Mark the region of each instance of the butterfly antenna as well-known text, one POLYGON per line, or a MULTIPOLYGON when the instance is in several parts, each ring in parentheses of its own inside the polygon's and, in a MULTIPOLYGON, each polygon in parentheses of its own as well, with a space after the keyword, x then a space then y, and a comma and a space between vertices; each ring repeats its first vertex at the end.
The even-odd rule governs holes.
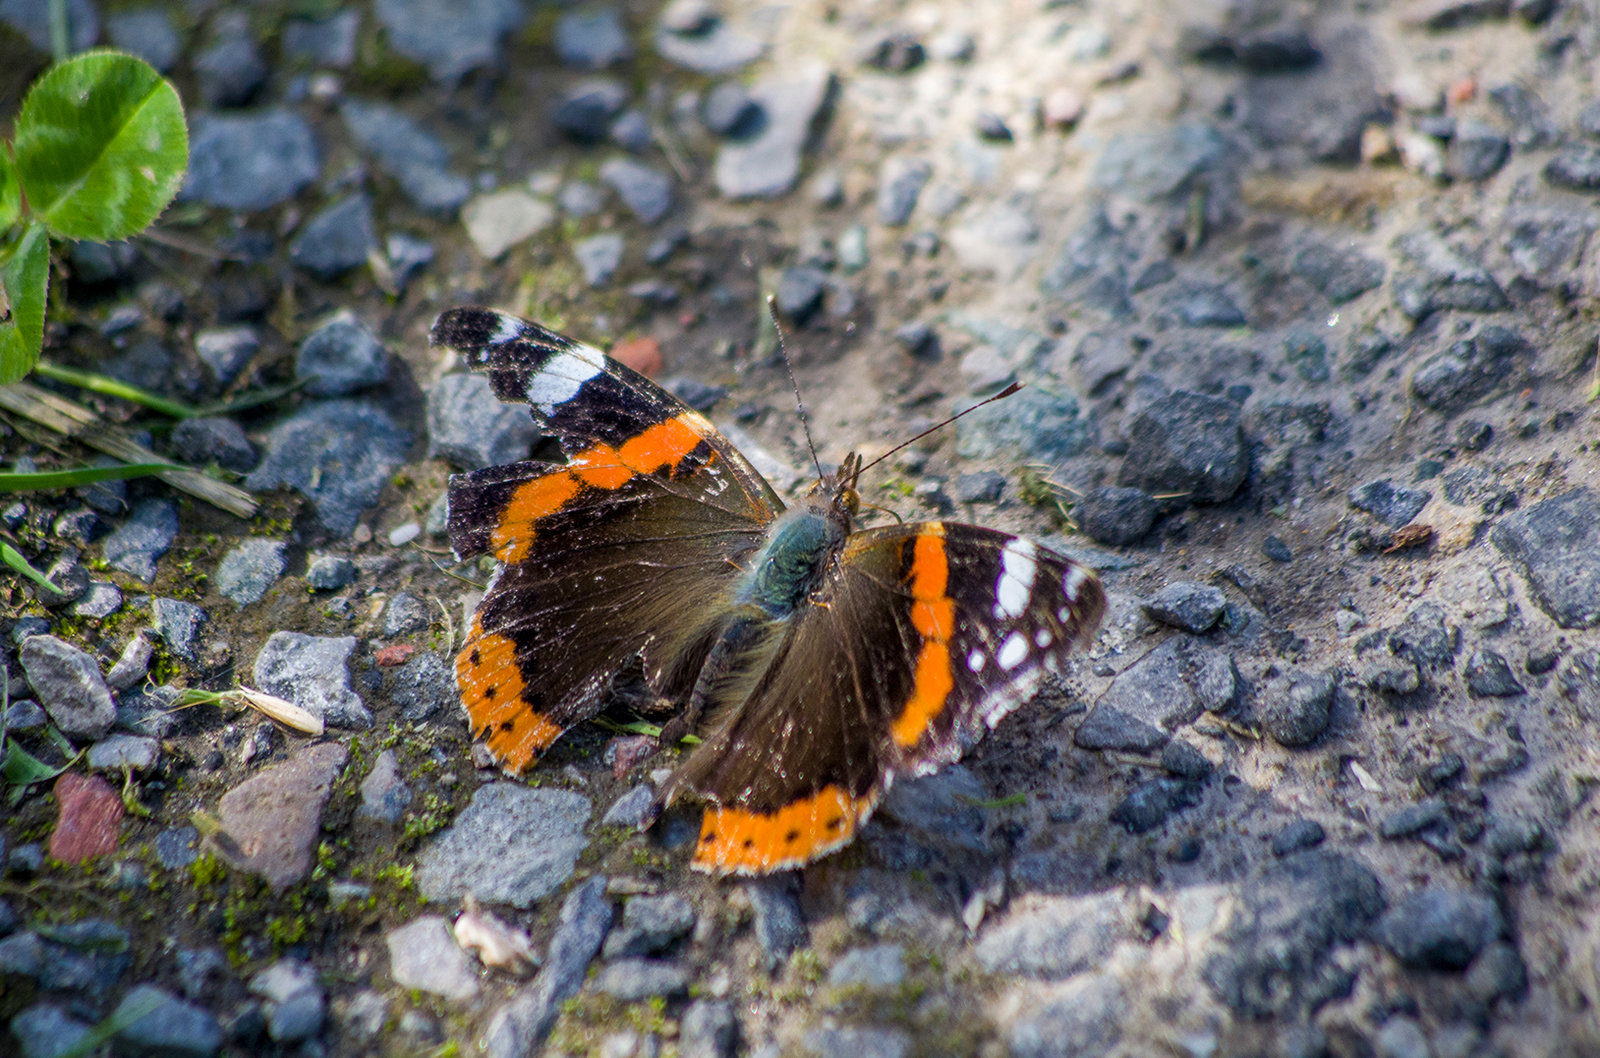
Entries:
POLYGON ((1022 382, 1014 382, 1002 391, 930 427, 886 452, 859 469, 858 474, 862 473, 900 451, 929 435, 949 425, 964 416, 996 401, 1009 397, 1024 387, 1022 382))
POLYGON ((766 299, 767 310, 775 329, 779 348, 795 397, 798 415, 801 422, 816 472, 820 481, 824 476, 809 427, 809 419, 787 351, 781 326, 776 309, 776 298, 769 294, 766 299))

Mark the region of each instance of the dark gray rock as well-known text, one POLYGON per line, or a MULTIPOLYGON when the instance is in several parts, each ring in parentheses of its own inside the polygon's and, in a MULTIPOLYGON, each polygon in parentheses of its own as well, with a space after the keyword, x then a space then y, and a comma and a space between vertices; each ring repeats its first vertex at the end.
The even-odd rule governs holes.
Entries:
POLYGON ((282 40, 283 55, 287 59, 325 68, 346 69, 355 63, 361 12, 354 10, 341 10, 319 18, 292 18, 284 22, 282 40))
MULTIPOLYGON (((187 867, 198 858, 199 833, 195 827, 186 826, 167 829, 158 833, 153 844, 158 863, 166 870, 179 870, 187 867)), ((185 992, 193 999, 197 991, 185 986, 185 992)))
POLYGON ((482 1045, 489 1058, 521 1058, 537 1050, 560 1013, 560 1005, 580 990, 590 962, 598 952, 612 923, 613 910, 606 896, 606 878, 596 875, 576 887, 564 900, 545 964, 537 978, 491 1014, 482 1045))
POLYGON ((790 875, 780 874, 747 882, 744 887, 754 912, 756 937, 764 955, 767 968, 773 969, 785 962, 790 954, 807 943, 809 939, 800 907, 794 879, 790 875))
POLYGON ((625 906, 622 921, 607 938, 604 948, 604 957, 608 960, 654 955, 664 952, 693 929, 696 918, 694 907, 682 897, 674 894, 665 894, 657 896, 642 895, 631 898, 625 906))
POLYGON ((1474 958, 1467 971, 1466 984, 1469 991, 1482 1002, 1491 1003, 1503 998, 1517 998, 1527 991, 1527 969, 1515 946, 1505 941, 1496 941, 1485 948, 1474 958))
POLYGON ((1406 315, 1419 322, 1436 311, 1450 309, 1478 312, 1502 311, 1508 304, 1500 286, 1486 269, 1452 246, 1432 229, 1420 229, 1398 237, 1393 243, 1406 265, 1395 276, 1393 287, 1396 304, 1406 315))
POLYGON ((1096 189, 1148 202, 1175 201, 1187 198, 1191 191, 1202 184, 1216 184, 1226 179, 1232 165, 1229 156, 1233 149, 1217 129, 1201 124, 1185 124, 1168 129, 1127 134, 1110 138, 1094 166, 1090 181, 1096 189))
POLYGON ((655 40, 655 49, 662 58, 678 66, 703 74, 715 76, 734 72, 748 65, 761 55, 763 48, 761 41, 735 28, 719 16, 712 5, 691 0, 687 3, 669 4, 664 10, 655 40))
POLYGON ((176 508, 169 500, 147 499, 138 504, 127 519, 102 542, 102 552, 108 565, 147 584, 154 580, 157 563, 170 547, 178 532, 179 524, 176 508))
POLYGON ((391 597, 385 608, 382 631, 385 638, 395 638, 427 630, 431 622, 431 614, 428 605, 417 597, 407 592, 399 592, 391 597))
POLYGON ((158 738, 166 738, 176 725, 180 714, 176 707, 180 691, 173 686, 145 686, 123 690, 119 695, 116 724, 117 728, 141 735, 158 738))
POLYGON ((686 1008, 680 1021, 679 1058, 733 1058, 739 1036, 737 1018, 729 1001, 701 999, 693 1002, 686 1008))
POLYGON ((1434 410, 1447 413, 1458 411, 1487 395, 1522 363, 1531 360, 1533 350, 1519 334, 1502 327, 1492 326, 1484 328, 1473 338, 1452 343, 1445 351, 1428 358, 1412 373, 1411 390, 1424 405, 1434 410))
POLYGON ((1309 328, 1295 326, 1289 329, 1284 338, 1283 345, 1286 363, 1293 368, 1298 376, 1308 382, 1324 382, 1330 378, 1331 372, 1329 367, 1327 346, 1320 334, 1309 328))
POLYGON ((1100 973, 1086 973, 1066 982, 1036 1005, 1028 1005, 1009 1029, 1009 1053, 1015 1058, 1099 1058, 1110 1053, 1119 1042, 1129 1003, 1125 988, 1113 975, 1100 973))
POLYGON ((94 1041, 91 1035, 91 1026, 68 1013, 62 1006, 49 1003, 36 1003, 21 1010, 11 1019, 9 1030, 18 1047, 19 1058, 52 1058, 90 1048, 94 1041))
POLYGON ((260 341, 257 332, 252 327, 232 327, 199 331, 195 338, 195 349, 198 356, 211 370, 218 383, 225 386, 231 383, 242 369, 260 350, 260 341))
POLYGON ((257 456, 254 448, 237 422, 231 419, 218 417, 197 417, 183 420, 174 427, 171 436, 174 454, 183 461, 201 467, 214 463, 225 469, 243 473, 253 469, 257 462, 257 456))
POLYGON ((1111 810, 1109 817, 1111 821, 1125 827, 1131 835, 1146 833, 1162 825, 1172 816, 1181 811, 1199 805, 1202 796, 1199 786, 1186 780, 1163 777, 1142 782, 1111 810))
POLYGON ((157 597, 151 600, 152 620, 151 625, 156 637, 162 641, 173 655, 192 664, 198 662, 197 638, 200 626, 209 619, 204 609, 190 602, 164 597, 157 597))
POLYGON ((1271 850, 1275 856, 1283 857, 1302 850, 1316 847, 1322 844, 1327 836, 1324 828, 1314 820, 1298 819, 1285 826, 1272 837, 1271 850))
POLYGON ((293 487, 313 502, 320 524, 334 535, 345 536, 353 530, 362 510, 373 503, 394 470, 404 462, 411 437, 396 427, 386 413, 367 403, 350 400, 336 400, 310 404, 271 430, 260 466, 246 478, 245 487, 255 492, 282 487, 293 487))
POLYGON ((551 893, 571 877, 578 856, 589 843, 583 831, 591 813, 590 800, 571 791, 531 788, 509 783, 493 783, 480 788, 452 825, 429 841, 418 860, 417 879, 419 890, 430 900, 456 900, 469 891, 484 901, 526 908, 551 893))
POLYGON ((1004 492, 1006 481, 1004 475, 996 471, 982 471, 958 476, 952 484, 951 495, 955 502, 965 504, 987 503, 991 504, 999 501, 1004 492))
POLYGON ((197 115, 192 118, 189 169, 181 196, 223 208, 244 211, 264 210, 292 198, 319 176, 321 160, 309 125, 295 113, 285 110, 271 110, 239 116, 197 115))
POLYGON ((566 135, 581 143, 596 143, 606 139, 614 120, 627 104, 629 96, 628 89, 622 83, 609 78, 593 78, 581 82, 566 92, 557 103, 552 112, 552 121, 566 135))
POLYGON ((1285 1017, 1317 1006, 1349 985, 1343 971, 1328 959, 1334 946, 1349 944, 1365 936, 1386 905, 1378 878, 1364 864, 1337 853, 1318 849, 1290 855, 1266 870, 1259 879, 1243 884, 1235 919, 1226 927, 1202 967, 1202 977, 1217 999, 1237 1014, 1250 1018, 1285 1017))
POLYGON ((353 562, 345 556, 333 555, 319 555, 312 559, 308 566, 306 577, 307 585, 315 590, 324 591, 336 590, 345 587, 354 582, 356 575, 356 570, 353 562))
POLYGON ((1584 628, 1600 625, 1600 501, 1588 488, 1579 488, 1510 515, 1493 528, 1490 537, 1497 549, 1520 570, 1537 605, 1563 628, 1584 628))
POLYGON ((18 652, 18 657, 32 691, 58 728, 68 736, 98 740, 108 732, 116 719, 116 706, 95 659, 80 649, 50 635, 34 635, 23 641, 18 652))
MULTIPOLYGON (((1090 442, 1090 430, 1075 397, 1044 380, 1024 389, 1010 398, 977 409, 961 418, 956 424, 958 454, 967 459, 985 459, 997 457, 1019 457, 1026 462, 1054 464, 1083 452, 1090 442)), ((959 411, 971 404, 967 400, 959 411)))
POLYGON ((1184 283, 1162 293, 1162 304, 1175 313, 1179 321, 1187 326, 1231 328, 1246 326, 1248 319, 1223 286, 1218 284, 1196 283, 1184 283))
POLYGON ((1220 503, 1232 497, 1246 479, 1249 463, 1239 407, 1231 401, 1180 390, 1156 401, 1135 416, 1127 429, 1129 447, 1117 484, 1141 488, 1150 493, 1180 493, 1197 503, 1220 503))
POLYGON ((149 7, 108 14, 106 21, 107 35, 114 46, 142 58, 164 74, 174 66, 181 52, 182 42, 167 13, 159 8, 149 7))
POLYGON ((290 245, 291 261, 325 281, 365 265, 377 246, 370 199, 364 194, 355 194, 321 211, 308 222, 290 245))
POLYGON ((169 1058, 208 1058, 220 1049, 223 1041, 221 1028, 215 1016, 204 1008, 185 1001, 167 990, 153 984, 143 984, 131 990, 117 1007, 113 1017, 120 1023, 115 1036, 119 1044, 141 1054, 153 1054, 169 1058))
POLYGON ((266 538, 254 537, 241 542, 224 557, 217 570, 216 587, 219 592, 240 606, 247 605, 260 599, 282 575, 287 565, 287 548, 283 542, 266 538))
POLYGON ((573 248, 574 254, 589 286, 595 288, 608 286, 621 265, 625 246, 624 236, 616 232, 603 232, 578 241, 573 248))
POLYGON ((499 402, 494 396, 488 379, 480 374, 462 374, 443 375, 429 390, 427 417, 429 437, 428 458, 444 459, 463 471, 527 460, 531 446, 540 434, 524 407, 499 402))
POLYGON ((1543 286, 1551 285, 1576 265, 1598 222, 1587 210, 1509 210, 1503 228, 1503 247, 1525 278, 1543 286))
POLYGON ((1203 781, 1213 773, 1215 767, 1199 750, 1187 742, 1174 739, 1163 748, 1160 758, 1160 767, 1168 774, 1177 778, 1197 782, 1203 781))
POLYGON ((1292 561, 1294 557, 1294 553, 1284 541, 1274 534, 1270 534, 1263 539, 1261 550, 1264 555, 1275 562, 1286 563, 1292 561))
POLYGON ((321 718, 329 727, 364 729, 373 726, 372 714, 350 683, 349 662, 357 644, 354 637, 317 637, 289 631, 279 631, 270 636, 256 657, 253 669, 256 686, 268 693, 288 700, 321 718))
MULTIPOLYGON (((1586 719, 1593 721, 1600 717, 1600 651, 1591 650, 1575 654, 1560 674, 1559 685, 1562 695, 1575 706, 1586 719)), ((1534 658, 1530 656, 1528 667, 1531 672, 1534 668, 1534 658)))
POLYGON ((266 1032, 271 1039, 280 1043, 290 1043, 311 1038, 320 1032, 325 1018, 327 998, 314 967, 295 959, 285 957, 257 974, 249 982, 249 991, 266 999, 266 1032))
POLYGON ((1463 674, 1470 694, 1475 697, 1508 697, 1523 693, 1525 689, 1515 678, 1507 661, 1502 655, 1488 650, 1478 650, 1470 656, 1463 674))
POLYGON ((1462 970, 1489 945, 1505 935, 1505 923, 1498 906, 1491 897, 1466 890, 1433 886, 1411 893, 1384 915, 1374 931, 1374 938, 1404 964, 1412 968, 1438 970, 1462 970))
POLYGON ((1386 479, 1379 479, 1351 489, 1348 494, 1348 500, 1351 505, 1372 515, 1386 525, 1397 528, 1406 525, 1423 509, 1432 497, 1428 492, 1402 485, 1396 485, 1386 479))
POLYGON ((383 750, 374 761, 372 768, 361 784, 360 791, 362 802, 357 811, 358 816, 393 825, 400 823, 415 794, 405 783, 400 773, 394 750, 383 750))
POLYGON ((601 181, 613 189, 632 213, 645 225, 654 225, 665 217, 673 205, 672 179, 667 173, 629 158, 613 158, 601 165, 598 175, 601 181))
POLYGON ((801 1040, 803 1053, 821 1058, 848 1054, 854 1058, 906 1058, 910 1050, 912 1040, 905 1031, 899 1029, 864 1027, 834 1027, 824 1026, 807 1030, 801 1040))
POLYGON ((624 1003, 637 1002, 655 997, 676 999, 688 994, 689 973, 678 964, 646 959, 622 959, 603 968, 595 980, 594 987, 596 991, 624 1003))
MULTIPOLYGON (((43 0, 0 0, 0 23, 5 23, 22 35, 39 52, 49 55, 52 51, 50 28, 50 4, 43 0)), ((68 0, 65 6, 67 18, 70 51, 78 52, 91 48, 96 42, 100 33, 100 21, 98 9, 93 0, 68 0)))
POLYGON ((1387 840, 1400 840, 1413 838, 1430 831, 1440 831, 1448 826, 1449 820, 1447 809, 1441 800, 1432 799, 1418 804, 1406 806, 1381 819, 1378 828, 1380 836, 1387 840))
POLYGON ((897 987, 905 980, 906 972, 903 945, 891 943, 856 949, 843 953, 830 969, 828 975, 828 986, 835 988, 855 986, 880 989, 897 987))
POLYGON ((1600 191, 1600 147, 1588 144, 1573 144, 1562 149, 1547 163, 1543 171, 1546 181, 1554 186, 1579 191, 1600 191))
MULTIPOLYGON (((751 85, 750 96, 761 110, 755 131, 737 140, 725 141, 719 149, 713 173, 718 191, 729 199, 781 197, 793 188, 799 176, 801 157, 811 135, 812 128, 833 89, 833 77, 820 65, 766 77, 751 85)), ((658 48, 675 34, 664 34, 658 40, 658 48)))
POLYGON ((1080 748, 1150 753, 1165 745, 1174 729, 1192 723, 1203 711, 1225 713, 1233 708, 1239 692, 1239 676, 1230 656, 1181 637, 1171 637, 1117 675, 1105 693, 1096 702, 1074 736, 1080 748))
POLYGON ((1145 536, 1153 526, 1159 510, 1157 503, 1150 494, 1141 489, 1116 486, 1101 486, 1089 492, 1073 506, 1073 515, 1081 531, 1097 542, 1114 546, 1129 546, 1145 536))
POLYGON ((251 34, 249 24, 241 12, 227 12, 215 21, 215 39, 196 56, 193 63, 201 102, 208 107, 218 108, 243 106, 250 102, 265 85, 270 71, 251 34))
POLYGON ((1016 901, 1001 920, 987 924, 972 951, 986 972, 1049 980, 1067 979, 1106 962, 1117 943, 1128 938, 1130 932, 1123 922, 1122 898, 1116 893, 1076 897, 1033 897, 1016 901))
POLYGON ((457 695, 454 670, 436 654, 423 652, 396 669, 390 700, 401 709, 401 717, 410 722, 425 720, 456 703, 457 695))
POLYGON ((655 132, 648 117, 638 108, 629 108, 617 116, 610 129, 610 136, 613 143, 635 154, 641 154, 653 148, 656 144, 655 132))
POLYGON ((471 181, 450 171, 451 161, 449 152, 442 142, 406 114, 388 105, 351 99, 340 104, 340 116, 351 137, 360 149, 372 157, 383 171, 394 178, 407 198, 420 209, 444 219, 453 218, 472 193, 471 181))
POLYGON ((904 225, 908 222, 924 186, 931 175, 932 169, 924 160, 891 155, 880 168, 876 199, 877 216, 880 222, 892 226, 904 225))
POLYGON ((1457 627, 1447 622, 1443 609, 1434 603, 1420 603, 1408 612, 1401 624, 1387 634, 1387 644, 1390 651, 1398 657, 1409 660, 1420 667, 1449 666, 1459 646, 1460 633, 1457 627))
POLYGON ((403 292, 413 279, 433 262, 435 255, 434 246, 427 241, 402 232, 392 232, 385 241, 385 250, 396 290, 403 292))
POLYGON ((1 943, 23 942, 32 935, 39 945, 37 969, 30 973, 41 988, 94 995, 107 993, 116 988, 132 961, 129 931, 119 924, 105 919, 85 919, 51 927, 47 937, 40 938, 33 934, 17 934, 1 943))
POLYGON ((1269 734, 1282 745, 1293 748, 1300 748, 1314 743, 1327 730, 1337 685, 1331 675, 1320 673, 1301 677, 1290 682, 1286 689, 1279 689, 1263 709, 1263 722, 1269 734))
POLYGON ((603 826, 618 826, 632 828, 641 827, 654 813, 654 792, 648 784, 639 784, 617 798, 606 812, 601 821, 603 826))
POLYGON ((721 136, 736 136, 745 131, 751 131, 760 114, 760 107, 751 99, 748 89, 742 83, 735 81, 723 81, 712 87, 702 102, 700 111, 702 122, 711 133, 721 136))
POLYGON ((502 37, 522 24, 527 14, 519 0, 375 0, 372 10, 386 33, 389 46, 398 54, 426 65, 432 77, 440 81, 455 81, 471 70, 499 64, 502 37))
POLYGON ((301 344, 295 357, 295 378, 304 382, 303 391, 314 396, 342 396, 382 383, 388 375, 387 354, 379 339, 349 310, 341 310, 314 331, 301 344))
POLYGON ((1446 173, 1454 179, 1474 181, 1485 180, 1500 170, 1510 155, 1510 142, 1507 136, 1490 126, 1472 119, 1465 119, 1459 122, 1446 154, 1446 173))
POLYGON ((597 70, 628 61, 632 56, 632 45, 619 10, 610 6, 597 9, 565 12, 556 22, 554 41, 556 52, 564 64, 578 69, 597 70))
POLYGON ((1220 621, 1227 606, 1226 596, 1216 587, 1189 581, 1176 581, 1168 584, 1141 604, 1143 611, 1154 620, 1197 635, 1207 632, 1220 621))
POLYGON ((776 292, 776 301, 779 312, 800 327, 821 307, 828 276, 820 269, 807 266, 796 266, 785 269, 780 276, 776 292))

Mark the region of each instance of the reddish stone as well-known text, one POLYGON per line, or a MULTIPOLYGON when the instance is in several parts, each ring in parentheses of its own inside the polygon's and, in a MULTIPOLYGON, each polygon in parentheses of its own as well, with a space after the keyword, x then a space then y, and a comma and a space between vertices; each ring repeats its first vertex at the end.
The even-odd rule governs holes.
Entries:
POLYGON ((654 377, 659 374, 664 366, 664 362, 659 343, 655 338, 644 337, 619 343, 609 352, 612 358, 647 376, 654 377))
POLYGON ((417 652, 418 648, 415 644, 404 643, 385 646, 377 651, 375 657, 376 663, 381 667, 392 667, 402 665, 417 652))
POLYGON ((49 840, 49 856, 62 863, 76 864, 92 857, 107 854, 116 849, 119 833, 119 825, 125 810, 119 795, 113 786, 101 777, 69 772, 58 777, 53 791, 59 806, 58 822, 49 840))
POLYGON ((620 736, 612 739, 605 749, 604 758, 610 760, 615 778, 622 779, 636 764, 650 756, 659 746, 658 739, 642 735, 620 736))
POLYGON ((312 846, 320 833, 321 813, 348 755, 344 746, 331 742, 311 744, 289 760, 261 772, 223 795, 219 808, 221 832, 209 840, 230 864, 264 878, 276 890, 301 881, 311 871, 312 846))

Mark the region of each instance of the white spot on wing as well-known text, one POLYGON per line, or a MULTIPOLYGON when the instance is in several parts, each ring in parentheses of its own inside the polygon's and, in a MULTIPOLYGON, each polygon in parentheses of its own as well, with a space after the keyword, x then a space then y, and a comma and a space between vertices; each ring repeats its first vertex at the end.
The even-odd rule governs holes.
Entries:
POLYGON ((1028 656, 1028 645, 1026 640, 1019 632, 1013 631, 1002 644, 997 657, 998 663, 1003 670, 1009 671, 1017 667, 1028 656))
POLYGON ((488 344, 492 346, 505 344, 517 339, 521 336, 523 328, 521 321, 509 315, 500 315, 497 330, 488 340, 488 344))
POLYGON ((555 407, 574 397, 586 382, 603 372, 603 354, 584 347, 579 353, 559 353, 530 377, 527 387, 527 397, 530 403, 547 415, 552 413, 555 407))
POLYGON ((1013 538, 1002 549, 1002 571, 996 586, 995 616, 997 620, 1016 619, 1024 613, 1031 594, 1036 571, 1035 548, 1031 542, 1022 538, 1013 538))
POLYGON ((967 665, 970 671, 977 673, 982 671, 986 663, 986 659, 983 653, 979 650, 975 649, 969 653, 967 660, 967 665))
POLYGON ((1073 564, 1067 570, 1063 577, 1063 589, 1068 598, 1076 601, 1082 587, 1089 580, 1089 575, 1083 568, 1073 564))
POLYGON ((1052 640, 1051 634, 1047 629, 1041 628, 1035 632, 1034 642, 1036 646, 1042 649, 1048 647, 1052 640))

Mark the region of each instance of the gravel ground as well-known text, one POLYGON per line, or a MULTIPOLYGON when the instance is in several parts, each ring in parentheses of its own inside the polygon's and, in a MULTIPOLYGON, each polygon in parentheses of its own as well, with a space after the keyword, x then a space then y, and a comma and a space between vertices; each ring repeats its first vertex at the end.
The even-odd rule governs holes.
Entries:
MULTIPOLYGON (((171 425, 118 400, 61 390, 157 449, 251 490, 263 509, 242 520, 151 480, 3 500, 4 534, 69 590, 46 600, 16 580, 0 584, 9 737, 62 775, 9 792, 0 855, 0 1052, 44 1057, 109 1038, 117 1054, 922 1055, 1473 1058, 1600 1053, 1600 815, 1600 482, 1595 309, 1600 291, 1600 15, 1582 0, 1176 4, 1103 0, 754 5, 377 0, 365 5, 75 3, 74 42, 124 46, 170 72, 191 111, 191 176, 157 236, 126 246, 62 246, 46 353, 201 406, 295 382, 288 396, 171 425), (526 417, 425 342, 432 318, 457 303, 499 304, 608 347, 713 418, 781 489, 804 490, 810 460, 761 300, 773 292, 824 460, 880 451, 1018 379, 1028 387, 907 449, 863 486, 872 504, 1027 532, 1100 569, 1112 601, 1106 628, 1078 665, 956 767, 896 788, 853 846, 802 871, 753 883, 712 880, 685 869, 697 817, 676 812, 638 833, 663 761, 648 740, 592 724, 572 732, 523 784, 478 767, 456 699, 451 655, 489 571, 452 562, 442 535, 447 474, 522 457, 539 440, 526 417), (291 700, 324 730, 308 737, 235 702, 173 709, 179 690, 243 685, 291 700)), ((13 101, 44 61, 45 3, 0 0, 0 99, 13 101)), ((94 457, 14 416, 0 422, 3 461, 48 469, 94 457)))

